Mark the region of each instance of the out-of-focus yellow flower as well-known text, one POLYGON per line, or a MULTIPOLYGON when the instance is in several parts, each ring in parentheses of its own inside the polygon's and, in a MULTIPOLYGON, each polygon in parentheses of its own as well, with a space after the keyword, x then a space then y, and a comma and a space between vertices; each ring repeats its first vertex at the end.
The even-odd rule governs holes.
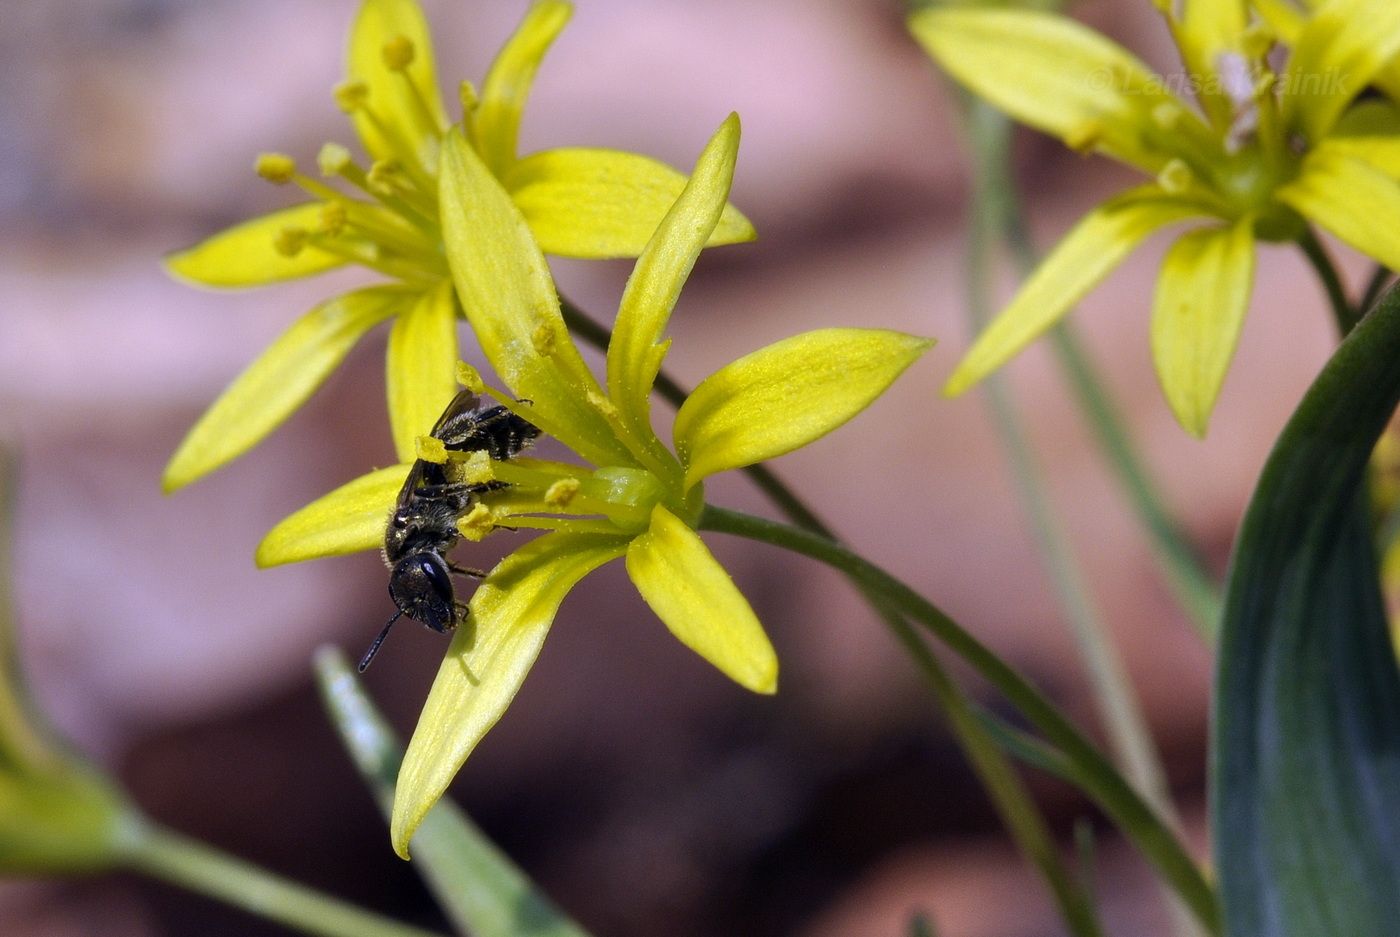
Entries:
MULTIPOLYGON (((336 89, 336 100, 348 114, 371 165, 365 167, 343 146, 327 143, 319 157, 320 180, 302 174, 290 157, 266 154, 258 161, 258 173, 278 184, 295 183, 313 199, 235 226, 167 259, 170 272, 200 284, 225 288, 262 285, 353 264, 374 270, 393 282, 343 294, 312 309, 273 343, 226 391, 189 433, 165 470, 164 489, 175 490, 248 451, 305 401, 369 329, 392 319, 386 363, 388 406, 396 449, 403 460, 452 396, 458 352, 456 322, 462 306, 449 277, 439 214, 439 160, 448 120, 439 92, 427 24, 415 0, 365 0, 351 32, 347 80, 336 89)), ((521 113, 541 59, 570 16, 572 6, 560 0, 537 0, 491 66, 479 95, 468 82, 461 85, 464 138, 511 196, 545 253, 584 258, 636 256, 685 184, 684 174, 639 154, 592 148, 561 148, 519 157, 516 152, 521 113)), ((752 240, 753 227, 728 205, 708 245, 752 240)))
POLYGON ((1152 323, 1152 353, 1164 394, 1183 428, 1203 436, 1234 351, 1252 289, 1256 241, 1302 240, 1310 221, 1394 270, 1400 266, 1400 122, 1367 106, 1347 111, 1359 92, 1390 70, 1400 48, 1400 5, 1390 0, 1328 0, 1281 32, 1292 46, 1285 66, 1276 71, 1269 62, 1276 36, 1267 23, 1252 22, 1245 0, 1185 0, 1178 16, 1171 2, 1158 1, 1185 63, 1182 73, 1159 76, 1112 41, 1061 15, 1020 10, 932 9, 915 13, 909 21, 915 37, 951 76, 1017 119, 1060 138, 1077 150, 1104 154, 1148 173, 1153 181, 1117 195, 1093 210, 1061 241, 971 348, 947 384, 947 393, 958 394, 999 367, 1063 315, 1148 235, 1167 225, 1188 222, 1193 226, 1167 252, 1157 284, 1152 323))
MULTIPOLYGON (((471 600, 471 623, 456 633, 426 704, 400 773, 392 830, 395 847, 406 856, 408 839, 479 740, 505 710, 535 659, 562 599, 584 575, 618 557, 644 599, 678 639, 743 686, 765 694, 776 689, 777 656, 750 606, 697 534, 705 477, 790 452, 828 433, 865 408, 932 344, 929 340, 878 329, 829 329, 798 335, 742 357, 704 380, 679 408, 670 448, 655 434, 650 417, 650 392, 670 343, 664 335, 672 308, 696 258, 723 216, 739 140, 739 119, 730 117, 708 145, 684 190, 640 256, 622 299, 601 385, 591 374, 564 326, 549 272, 519 209, 463 134, 449 134, 443 156, 443 228, 457 290, 488 360, 513 394, 493 394, 594 467, 523 458, 487 465, 494 478, 510 486, 481 494, 481 504, 458 523, 463 535, 476 540, 496 525, 550 530, 509 555, 488 575, 471 600)), ((410 466, 402 465, 360 479, 293 515, 267 535, 258 556, 265 565, 370 548, 382 541, 389 507, 410 466)))

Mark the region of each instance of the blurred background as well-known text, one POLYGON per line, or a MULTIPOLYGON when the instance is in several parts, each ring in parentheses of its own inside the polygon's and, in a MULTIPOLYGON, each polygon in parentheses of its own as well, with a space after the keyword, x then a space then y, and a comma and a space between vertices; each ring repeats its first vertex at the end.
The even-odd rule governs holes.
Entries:
MULTIPOLYGON (((354 142, 329 90, 339 80, 352 0, 0 0, 0 433, 22 456, 16 568, 24 660, 37 696, 64 731, 120 776, 155 819, 289 875, 410 921, 442 926, 337 744, 310 682, 311 650, 332 641, 357 658, 391 611, 382 562, 372 553, 258 572, 252 550, 271 524, 312 499, 393 457, 383 402, 384 332, 372 333, 304 410, 252 454, 167 499, 159 494, 159 472, 185 431, 224 386, 295 316, 358 277, 338 274, 253 292, 203 293, 166 278, 160 256, 293 198, 252 174, 256 153, 281 150, 309 163, 324 141, 354 142)), ((690 386, 732 358, 795 332, 830 325, 883 326, 936 337, 940 344, 859 420, 775 466, 853 546, 923 591, 1092 726, 1082 672, 1032 546, 978 392, 950 402, 937 393, 967 340, 962 273, 968 178, 948 87, 907 36, 896 0, 584 0, 542 68, 524 123, 521 152, 574 143, 642 151, 686 170, 729 111, 741 113, 745 134, 732 198, 759 228, 759 242, 706 252, 673 321, 672 373, 690 386)), ((778 696, 751 697, 672 640, 613 564, 571 593, 524 691, 460 774, 452 794, 564 906, 599 937, 905 934, 913 912, 929 912, 948 937, 1045 937, 1062 933, 1037 882, 1011 849, 910 664, 843 581, 794 556, 716 537, 709 541, 768 625, 783 662, 778 696)), ((1192 441, 1173 423, 1152 377, 1146 333, 1160 240, 1140 251, 1075 313, 1172 504, 1220 569, 1263 454, 1332 343, 1321 296, 1296 255, 1264 249, 1253 308, 1207 442, 1192 441)), ((1210 659, 1171 599, 1043 350, 1034 348, 1009 368, 1060 506, 1154 727, 1194 840, 1203 851, 1202 778, 1210 659)), ((9 935, 276 935, 280 928, 133 876, 0 884, 0 930, 9 935)), ((1019 178, 1042 250, 1100 198, 1133 180, 1127 171, 1027 132, 1018 139, 1019 178)), ((1157 894, 1139 861, 1073 791, 1032 779, 1059 832, 1084 819, 1098 828, 1099 895, 1115 934, 1164 933, 1157 894)), ((444 86, 481 75, 526 8, 522 0, 425 0, 444 86)), ((400 730, 409 732, 445 645, 438 634, 399 626, 366 680, 400 730)), ((1146 0, 1100 0, 1077 11, 1160 67, 1176 69, 1162 24, 1146 0)), ((558 262, 560 286, 599 319, 612 316, 629 264, 558 262)), ((709 485, 713 502, 772 513, 741 477, 709 485)), ((502 533, 457 555, 485 567, 525 535, 502 533)))

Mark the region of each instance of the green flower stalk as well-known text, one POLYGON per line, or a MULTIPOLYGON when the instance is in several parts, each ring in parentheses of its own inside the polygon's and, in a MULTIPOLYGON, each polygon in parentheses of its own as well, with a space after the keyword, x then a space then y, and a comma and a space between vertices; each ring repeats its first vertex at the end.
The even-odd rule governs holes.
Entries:
POLYGON ((1268 23, 1252 22, 1245 0, 1187 0, 1179 6, 1161 0, 1158 4, 1184 60, 1184 74, 1160 77, 1122 48, 1082 25, 1057 14, 1005 9, 930 9, 911 15, 911 30, 937 63, 957 80, 1018 120, 1060 138, 1077 151, 1103 154, 1146 172, 1154 180, 1121 193, 1095 208, 1071 230, 974 344, 947 383, 946 393, 959 394, 1013 357, 1101 281, 1146 237, 1167 225, 1190 224, 1165 256, 1153 301, 1151 340, 1154 363, 1166 398, 1182 427, 1203 436, 1236 346, 1253 285, 1256 243, 1293 240, 1315 250, 1310 222, 1394 270, 1400 262, 1400 124, 1393 106, 1352 105, 1360 92, 1390 69, 1400 49, 1400 6, 1388 0, 1336 0, 1315 4, 1311 17, 1291 19, 1291 52, 1281 70, 1271 66, 1275 35, 1268 23))
MULTIPOLYGON (((477 482, 484 472, 510 486, 489 492, 458 524, 464 536, 476 540, 497 525, 550 531, 513 552, 491 571, 472 597, 470 622, 456 633, 430 693, 400 772, 392 823, 393 846, 406 857, 410 836, 480 739, 503 713, 532 665, 565 594, 589 571, 623 557, 629 576, 646 602, 679 640, 747 689, 767 693, 776 690, 777 656, 748 603, 695 531, 704 507, 703 479, 795 450, 837 428, 871 403, 932 344, 928 339, 877 329, 828 329, 794 336, 732 362, 702 382, 678 409, 670 448, 655 434, 649 414, 652 387, 670 343, 663 332, 694 261, 723 217, 740 135, 738 116, 730 116, 705 149, 688 184, 639 257, 620 304, 601 385, 588 369, 564 326, 552 281, 527 219, 463 132, 449 133, 442 154, 442 227, 456 287, 484 353, 510 392, 491 394, 567 446, 592 467, 526 458, 497 463, 477 456, 466 469, 477 482)), ((288 518, 265 538, 257 558, 264 565, 371 548, 382 542, 386 517, 409 464, 366 475, 288 518)))
MULTIPOLYGON (((301 173, 291 158, 273 154, 259 158, 258 172, 274 183, 297 185, 311 200, 240 224, 166 260, 175 276, 213 287, 254 287, 354 264, 375 271, 390 282, 355 290, 318 305, 290 327, 231 385, 189 433, 167 466, 162 485, 171 492, 238 457, 265 438, 314 392, 362 336, 381 323, 392 321, 386 361, 387 398, 393 437, 400 459, 411 459, 415 442, 452 397, 458 350, 456 323, 463 303, 452 287, 439 212, 441 151, 449 123, 439 91, 428 27, 416 0, 364 0, 351 32, 346 80, 335 92, 371 162, 365 167, 343 145, 327 143, 319 157, 320 180, 301 173)), ((490 67, 479 95, 469 83, 461 84, 463 138, 506 190, 544 252, 577 258, 636 257, 686 182, 683 174, 643 155, 604 149, 562 147, 521 157, 516 152, 521 113, 542 58, 571 15, 572 6, 560 0, 537 0, 490 67)), ((713 245, 751 240, 754 229, 738 211, 728 205, 708 244, 713 245)))

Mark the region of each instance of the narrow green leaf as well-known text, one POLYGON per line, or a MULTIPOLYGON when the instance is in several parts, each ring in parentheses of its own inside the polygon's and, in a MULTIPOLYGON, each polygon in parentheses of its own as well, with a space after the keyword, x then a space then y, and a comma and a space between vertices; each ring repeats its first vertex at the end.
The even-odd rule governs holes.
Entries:
POLYGON ((407 308, 415 296, 398 286, 370 287, 341 296, 314 307, 276 339, 221 395, 184 438, 164 472, 162 486, 168 494, 244 454, 274 430, 312 395, 361 337, 374 326, 407 308))
MULTIPOLYGON (((586 932, 564 915, 550 900, 452 801, 443 798, 430 810, 412 840, 414 866, 458 931, 479 937, 587 937, 586 932)), ((324 647, 316 654, 316 670, 323 701, 343 741, 387 818, 390 814, 402 752, 400 742, 381 713, 377 711, 349 662, 337 648, 324 647)))
POLYGON ((291 257, 276 248, 278 237, 287 229, 306 231, 316 230, 321 223, 323 203, 311 202, 259 216, 221 231, 193 246, 167 256, 164 261, 167 271, 177 277, 204 286, 232 288, 258 286, 311 275, 331 269, 346 263, 340 256, 306 246, 291 257))
POLYGON ((325 495, 279 522, 264 538, 257 548, 255 559, 260 568, 322 557, 345 554, 382 547, 390 511, 410 469, 409 464, 401 464, 370 472, 325 495))
POLYGON ((1213 840, 1228 934, 1234 937, 1373 937, 1394 932, 1400 912, 1400 680, 1378 583, 1378 566, 1362 491, 1367 457, 1400 398, 1400 293, 1392 290, 1340 346, 1300 404, 1265 466, 1239 534, 1230 577, 1217 666, 1216 723, 1213 745, 1213 840))
MULTIPOLYGON (((636 153, 602 149, 560 148, 532 154, 515 163, 502 180, 546 254, 593 259, 638 256, 686 184, 687 176, 661 162, 636 153)), ((757 235, 751 223, 731 204, 727 204, 705 246, 710 247, 753 240, 757 235)))

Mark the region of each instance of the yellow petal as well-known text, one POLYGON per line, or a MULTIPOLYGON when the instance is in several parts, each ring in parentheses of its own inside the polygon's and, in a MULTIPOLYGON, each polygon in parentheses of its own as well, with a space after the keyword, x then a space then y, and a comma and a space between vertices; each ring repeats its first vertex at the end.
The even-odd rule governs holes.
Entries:
POLYGON ((1199 117, 1166 88, 1166 84, 1134 56, 1094 31, 1061 15, 1026 10, 934 7, 913 14, 908 22, 915 37, 942 68, 963 85, 1024 123, 1060 138, 1078 150, 1098 150, 1155 175, 1175 154, 1199 155, 1220 149, 1199 117))
POLYGON ((507 709, 535 659, 564 596, 589 572, 625 553, 627 538, 614 535, 556 533, 537 538, 507 557, 478 588, 471 601, 472 621, 459 627, 433 685, 400 768, 391 821, 391 837, 395 850, 407 859, 409 840, 429 809, 436 802, 477 743, 507 709))
POLYGON ((1310 142, 1322 141, 1346 106, 1364 89, 1388 62, 1400 54, 1400 5, 1392 0, 1332 0, 1314 10, 1299 35, 1282 78, 1285 93, 1282 98, 1284 118, 1288 126, 1298 128, 1310 142))
POLYGON ((784 340, 736 360, 702 382, 679 409, 674 431, 677 450, 687 466, 686 486, 718 471, 741 467, 794 450, 830 432, 871 404, 900 374, 933 344, 931 340, 882 329, 835 328, 804 333, 784 340))
POLYGON ((194 246, 167 256, 164 262, 167 270, 177 277, 203 285, 219 287, 246 287, 266 284, 316 274, 343 264, 342 258, 307 245, 293 256, 287 256, 274 246, 284 229, 315 230, 321 222, 323 203, 313 202, 270 213, 236 225, 216 234, 194 246))
POLYGON ((1296 179, 1276 191, 1276 198, 1350 245, 1392 269, 1400 269, 1400 185, 1381 171, 1355 158, 1336 153, 1325 147, 1309 153, 1296 179))
POLYGON ((374 159, 407 158, 431 173, 436 164, 439 137, 448 124, 438 88, 430 33, 421 9, 414 0, 364 0, 352 29, 348 53, 349 78, 364 83, 368 91, 367 112, 358 109, 349 115, 365 148, 374 159), (385 62, 385 45, 402 37, 412 44, 413 60, 400 72, 392 71, 385 62))
POLYGON ((460 357, 457 338, 456 302, 450 281, 445 280, 436 287, 422 294, 417 303, 398 317, 390 333, 386 358, 386 374, 388 405, 396 452, 401 461, 410 462, 416 457, 416 437, 429 433, 444 409, 457 393, 456 365, 460 357))
MULTIPOLYGON (((683 188, 687 177, 663 163, 638 154, 604 149, 564 148, 535 153, 514 164, 503 180, 545 253, 592 259, 638 256, 683 188)), ((752 240, 757 236, 751 223, 729 203, 705 246, 709 247, 752 240)))
POLYGON ((1187 233, 1166 254, 1157 284, 1152 321, 1151 340, 1154 363, 1167 400, 1182 427, 1197 437, 1203 437, 1234 352, 1251 295, 1255 259, 1251 217, 1246 217, 1229 227, 1214 227, 1187 233))
POLYGON ((1251 5, 1259 14, 1267 25, 1279 38, 1284 45, 1295 46, 1306 24, 1306 16, 1289 0, 1251 0, 1251 5))
POLYGON ((516 205, 456 128, 445 138, 440 201, 444 240, 460 303, 488 360, 514 395, 534 401, 531 418, 547 435, 555 436, 595 465, 634 465, 634 461, 595 404, 604 396, 568 334, 559 311, 558 300, 543 257, 516 205))
MULTIPOLYGON (((1400 136, 1392 133, 1378 133, 1361 136, 1329 137, 1313 149, 1311 160, 1325 160, 1335 157, 1348 157, 1365 163, 1394 179, 1400 179, 1400 136)), ((1379 108, 1367 108, 1368 112, 1380 117, 1382 113, 1379 108)))
POLYGON ((409 306, 415 296, 398 286, 382 286, 353 292, 316 306, 273 342, 223 393, 185 437, 166 468, 162 482, 165 492, 172 492, 245 453, 275 429, 313 393, 366 331, 409 306))
POLYGON ((1198 90, 1198 99, 1217 127, 1228 127, 1232 119, 1233 104, 1225 93, 1220 77, 1219 56, 1227 52, 1238 53, 1248 24, 1248 9, 1244 0, 1185 0, 1180 21, 1175 30, 1179 48, 1198 90))
POLYGON ((631 436, 633 450, 653 471, 678 476, 678 466, 654 435, 649 416, 650 392, 670 342, 663 337, 672 310, 699 254, 719 220, 729 192, 740 136, 738 115, 731 115, 714 135, 699 158, 694 173, 640 255, 622 297, 607 355, 608 392, 631 436))
POLYGON ((257 548, 255 559, 259 567, 267 567, 316 558, 347 554, 382 547, 389 515, 410 469, 410 464, 401 464, 377 470, 356 479, 320 498, 279 522, 264 538, 257 548))
POLYGON ((945 395, 959 394, 994 371, 1042 333, 1118 265, 1145 237, 1165 225, 1204 213, 1200 207, 1169 197, 1154 186, 1144 186, 1111 199, 1088 214, 1048 255, 1010 303, 977 339, 945 386, 945 395))
POLYGON ((743 687, 759 693, 775 693, 778 667, 777 655, 750 605, 695 532, 661 505, 655 506, 649 530, 632 541, 626 552, 628 574, 647 603, 678 639, 743 687))
POLYGON ((572 5, 558 0, 536 0, 527 12, 522 22, 495 59, 484 81, 475 121, 476 136, 485 163, 498 176, 504 174, 515 159, 521 114, 537 70, 545 54, 572 14, 572 5))

